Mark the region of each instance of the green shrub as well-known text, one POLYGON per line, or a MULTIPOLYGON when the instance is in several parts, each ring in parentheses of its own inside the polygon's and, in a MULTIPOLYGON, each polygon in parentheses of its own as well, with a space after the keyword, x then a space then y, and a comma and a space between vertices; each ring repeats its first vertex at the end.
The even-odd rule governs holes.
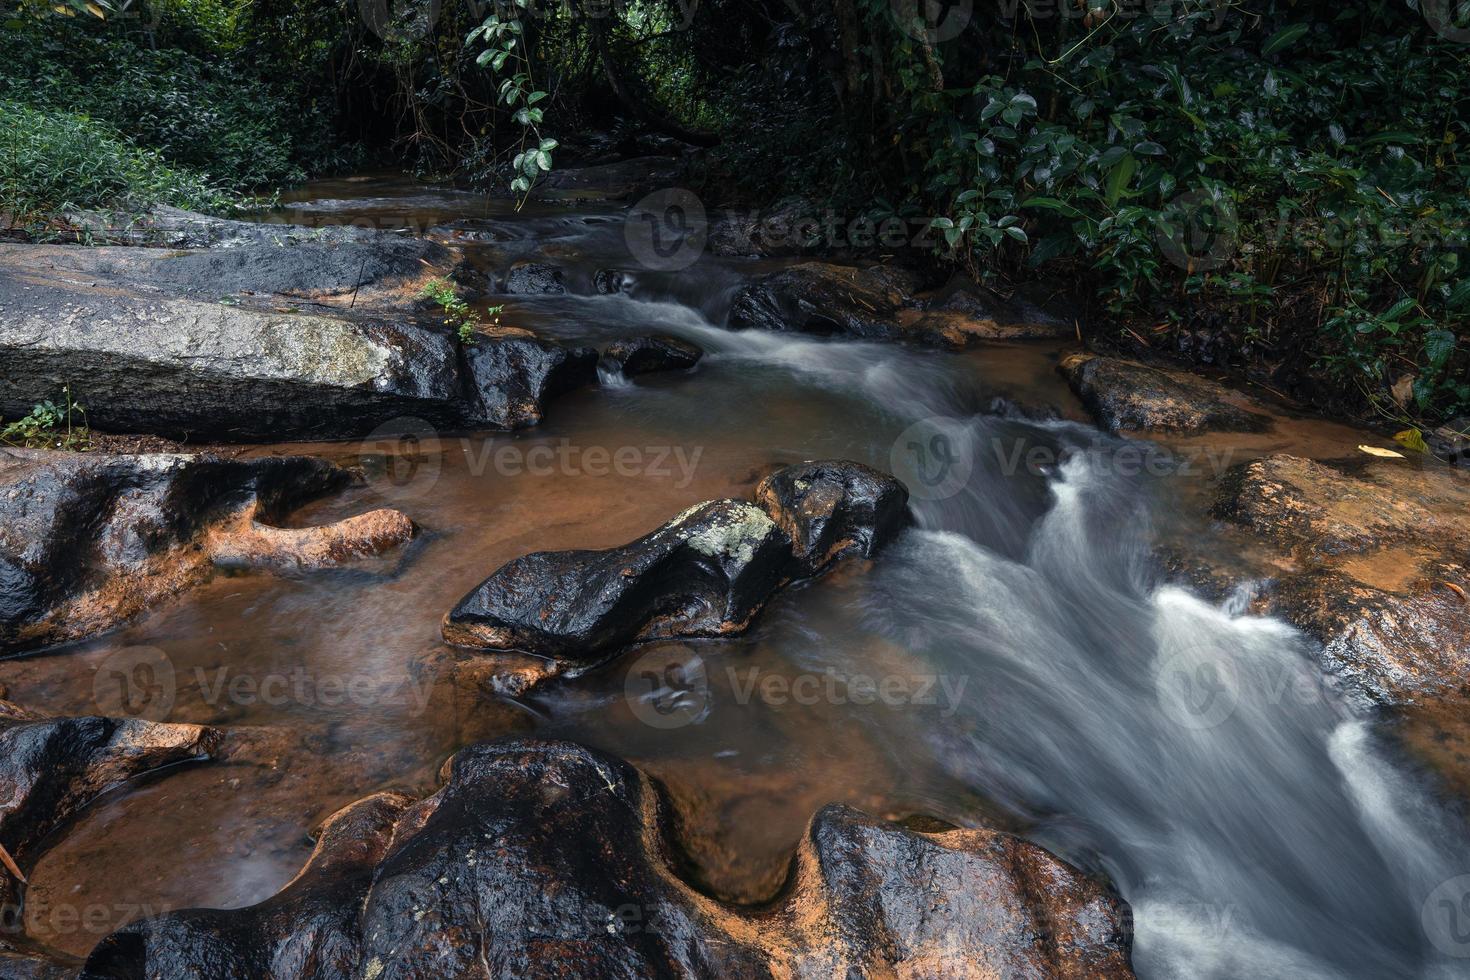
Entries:
POLYGON ((83 116, 63 112, 38 110, 0 100, 0 209, 19 224, 65 210, 118 206, 139 210, 161 203, 197 210, 219 210, 229 206, 229 196, 197 174, 171 167, 156 152, 138 148, 109 127, 83 116))

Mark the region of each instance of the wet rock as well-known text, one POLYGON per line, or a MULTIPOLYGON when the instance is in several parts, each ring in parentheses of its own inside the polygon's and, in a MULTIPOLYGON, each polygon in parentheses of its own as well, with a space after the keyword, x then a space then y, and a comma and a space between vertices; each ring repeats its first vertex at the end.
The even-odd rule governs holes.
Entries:
POLYGON ((658 334, 652 334, 615 341, 606 348, 603 354, 603 361, 628 376, 664 371, 685 370, 694 367, 703 356, 703 350, 691 343, 676 337, 658 334))
POLYGON ((294 456, 232 461, 205 455, 162 454, 131 456, 12 450, 0 454, 0 652, 30 649, 101 633, 206 579, 216 563, 283 569, 323 568, 396 546, 411 538, 414 525, 398 512, 379 510, 322 527, 285 529, 275 525, 297 505, 350 486, 353 474, 323 460, 294 456))
POLYGON ((1322 642, 1324 668, 1353 682, 1355 689, 1380 702, 1401 703, 1424 697, 1464 696, 1470 685, 1470 477, 1444 466, 1417 466, 1405 459, 1334 465, 1279 454, 1238 466, 1221 482, 1215 515, 1248 529, 1273 547, 1279 572, 1260 595, 1255 608, 1284 616, 1322 642))
POLYGON ((306 242, 334 244, 375 240, 384 234, 374 228, 352 225, 303 226, 269 219, 247 221, 215 217, 168 206, 158 206, 145 214, 105 211, 78 212, 67 215, 68 225, 93 243, 124 244, 180 249, 229 248, 252 245, 290 246, 306 242))
POLYGON ((1074 354, 1064 359, 1058 367, 1087 409, 1108 432, 1145 431, 1186 434, 1210 431, 1257 432, 1270 428, 1270 417, 1241 406, 1247 401, 1242 395, 1216 383, 1179 370, 1152 367, 1126 360, 1089 354, 1074 354))
MULTIPOLYGON (((0 804, 0 843, 24 873, 42 856, 48 840, 93 801, 136 776, 179 763, 210 758, 219 742, 219 732, 199 726, 98 718, 42 718, 4 702, 0 715, 0 786, 6 789, 0 804)), ((4 930, 0 932, 0 975, 17 978, 75 976, 78 964, 68 956, 26 939, 18 930, 23 918, 23 886, 7 871, 0 868, 0 906, 5 912, 4 930)))
POLYGON ((988 830, 916 830, 874 820, 848 807, 829 806, 815 816, 798 850, 784 898, 758 912, 724 905, 695 892, 680 876, 668 847, 667 807, 657 786, 623 761, 569 743, 511 740, 465 748, 446 767, 445 785, 435 796, 399 811, 399 799, 371 798, 330 820, 310 865, 280 896, 251 910, 170 913, 127 926, 98 944, 81 975, 90 978, 206 975, 212 977, 362 976, 376 978, 478 975, 501 977, 564 975, 610 977, 959 976, 1129 977, 1128 911, 1110 889, 1019 838, 988 830))
POLYGON ((815 575, 836 559, 851 554, 871 556, 897 533, 906 518, 907 493, 896 479, 853 462, 806 463, 771 474, 757 491, 757 505, 734 500, 710 501, 690 508, 658 530, 623 547, 600 551, 537 552, 515 559, 496 571, 446 617, 443 636, 452 644, 483 649, 517 650, 553 659, 556 669, 577 669, 599 663, 619 647, 660 638, 729 636, 744 631, 775 590, 793 579, 815 575))
POLYGON ((830 226, 836 222, 835 211, 820 209, 807 199, 788 196, 763 209, 749 213, 724 210, 711 219, 707 240, 709 249, 716 255, 747 257, 772 257, 793 256, 835 245, 835 237, 830 226))
POLYGON ((850 556, 871 558, 901 530, 908 522, 907 491, 891 476, 853 462, 811 462, 786 467, 765 478, 756 488, 755 499, 779 525, 792 543, 792 553, 803 577, 815 576, 836 560, 850 556))
POLYGON ((473 424, 511 430, 538 424, 544 418, 545 404, 559 394, 596 382, 598 354, 593 348, 570 348, 524 331, 504 329, 491 333, 482 332, 463 352, 469 384, 463 412, 467 420, 473 424))
POLYGON ((632 642, 663 637, 729 635, 743 631, 785 577, 791 544, 763 509, 748 503, 723 499, 697 505, 653 533, 626 546, 599 552, 541 552, 513 559, 457 605, 445 622, 444 637, 451 643, 482 648, 515 649, 571 663, 592 664, 604 659, 603 652, 632 642))
POLYGON ((520 262, 512 265, 505 278, 503 292, 514 295, 535 295, 564 294, 566 290, 562 271, 553 265, 537 262, 520 262))
POLYGON ((658 188, 675 186, 682 179, 686 166, 685 161, 677 157, 653 155, 599 163, 579 167, 558 168, 544 175, 533 191, 539 197, 618 200, 643 194, 658 188))
POLYGON ((398 794, 382 793, 354 803, 330 817, 320 830, 314 852, 299 875, 278 894, 257 906, 239 910, 185 909, 129 926, 102 940, 89 957, 81 977, 116 980, 126 977, 198 977, 213 980, 255 980, 315 977, 330 978, 364 976, 361 965, 363 941, 361 909, 353 899, 368 894, 375 870, 388 852, 395 825, 413 800, 398 794))
POLYGON ((604 269, 596 272, 593 279, 594 287, 599 294, 609 295, 627 292, 632 282, 630 275, 622 270, 604 269))
MULTIPOLYGON (((34 404, 57 396, 65 385, 87 409, 89 423, 101 429, 231 441, 362 435, 392 420, 411 416, 442 426, 489 425, 510 428, 539 421, 544 405, 527 392, 547 394, 559 386, 543 384, 543 358, 505 357, 510 368, 525 364, 527 372, 481 370, 487 350, 505 345, 525 349, 528 341, 487 339, 465 350, 446 329, 399 315, 366 315, 321 307, 307 312, 266 296, 232 305, 175 293, 141 291, 127 281, 83 279, 23 266, 30 247, 19 251, 0 249, 0 373, 8 382, 0 391, 0 417, 13 418, 28 413, 34 404)), ((543 352, 558 349, 552 341, 538 341, 543 352)))
POLYGON ((909 339, 899 316, 917 282, 905 271, 879 266, 863 269, 809 261, 774 273, 744 286, 736 293, 728 320, 733 329, 758 329, 844 335, 869 340, 894 340, 909 339))

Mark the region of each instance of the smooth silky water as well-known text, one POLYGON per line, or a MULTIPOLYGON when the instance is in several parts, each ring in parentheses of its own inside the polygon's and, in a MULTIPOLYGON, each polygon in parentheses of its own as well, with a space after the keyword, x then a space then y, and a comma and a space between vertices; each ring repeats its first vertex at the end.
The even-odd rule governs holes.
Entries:
MULTIPOLYGON (((621 379, 555 400, 542 427, 514 435, 443 433, 406 449, 398 439, 250 448, 252 454, 308 451, 367 468, 370 485, 304 510, 303 523, 388 505, 409 513, 426 535, 404 558, 345 572, 296 576, 226 575, 107 638, 0 664, 12 699, 59 712, 94 713, 108 659, 142 646, 163 652, 175 675, 171 720, 263 729, 268 764, 203 765, 173 771, 102 801, 40 861, 31 880, 28 923, 36 937, 79 953, 128 917, 182 906, 241 906, 265 899, 293 876, 310 851, 309 832, 333 809, 382 787, 431 793, 439 766, 465 740, 515 732, 575 739, 633 759, 669 787, 696 883, 729 901, 769 899, 812 812, 827 801, 846 801, 891 818, 927 814, 956 824, 1004 826, 1112 879, 1135 911, 1135 963, 1141 977, 1450 977, 1467 973, 1426 938, 1420 915, 1436 884, 1470 868, 1459 818, 1415 768, 1315 674, 1309 641, 1287 626, 1159 584, 1149 558, 1157 541, 1211 533, 1197 501, 1212 472, 1175 473, 1136 444, 1100 435, 1082 420, 1045 346, 1003 345, 964 355, 792 335, 728 332, 722 322, 741 275, 776 264, 705 258, 683 273, 647 273, 629 254, 615 205, 535 205, 523 213, 468 193, 381 178, 309 185, 278 212, 292 222, 355 221, 422 232, 446 224, 484 268, 544 255, 566 268, 569 295, 504 298, 503 322, 584 344, 655 330, 686 337, 709 352, 695 373, 621 379), (746 495, 774 465, 824 456, 857 459, 906 477, 918 524, 883 556, 780 593, 747 636, 716 642, 650 644, 479 719, 448 718, 412 665, 438 649, 440 617, 499 564, 528 551, 621 545, 704 498, 746 495), (1067 417, 1041 422, 997 411, 993 397, 1059 405, 1067 417), (592 274, 607 267, 627 271, 625 294, 596 295, 592 274), (89 927, 56 918, 56 908, 93 910, 89 927)), ((1352 434, 1322 424, 1292 437, 1347 442, 1352 434)))

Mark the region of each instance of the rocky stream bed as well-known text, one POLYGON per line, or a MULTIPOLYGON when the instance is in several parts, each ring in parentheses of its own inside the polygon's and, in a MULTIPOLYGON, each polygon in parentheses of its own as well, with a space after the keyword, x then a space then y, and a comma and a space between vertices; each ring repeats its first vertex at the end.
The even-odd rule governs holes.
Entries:
POLYGON ((903 268, 713 246, 685 269, 662 269, 641 250, 627 206, 589 174, 520 212, 473 194, 386 177, 313 184, 253 224, 164 212, 140 225, 102 228, 112 245, 0 245, 0 417, 13 418, 67 387, 101 435, 90 452, 0 448, 0 900, 0 977, 1173 977, 1460 977, 1470 950, 1453 914, 1470 900, 1463 803, 1470 788, 1470 476, 1347 425, 1306 417, 1268 393, 1085 349, 1064 304, 924 280, 903 268), (430 279, 447 280, 482 316, 465 340, 421 294, 430 279))

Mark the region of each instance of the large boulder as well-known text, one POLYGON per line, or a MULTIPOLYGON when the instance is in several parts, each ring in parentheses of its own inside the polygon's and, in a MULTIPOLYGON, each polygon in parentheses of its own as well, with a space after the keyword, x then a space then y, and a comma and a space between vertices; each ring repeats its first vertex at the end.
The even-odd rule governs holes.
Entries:
POLYGON ((601 662, 614 650, 635 642, 672 637, 722 637, 743 632, 776 590, 791 580, 817 575, 836 559, 849 555, 871 556, 900 531, 907 518, 907 494, 900 481, 854 462, 823 462, 789 467, 768 477, 757 490, 757 505, 734 500, 709 501, 690 508, 659 529, 625 546, 604 551, 540 552, 514 559, 491 575, 446 617, 443 633, 449 643, 482 649, 517 650, 552 659, 554 670, 580 668, 601 662))
POLYGON ((540 420, 552 370, 543 362, 591 356, 544 340, 535 344, 546 356, 527 358, 517 354, 528 342, 516 332, 484 335, 468 346, 433 319, 389 311, 411 302, 422 276, 421 242, 384 236, 358 246, 366 251, 361 261, 344 260, 339 249, 239 247, 172 254, 155 249, 49 249, 39 253, 32 246, 0 246, 0 372, 8 381, 0 393, 0 416, 13 419, 68 387, 96 428, 227 441, 363 435, 390 421, 410 416, 436 425, 514 428, 540 420), (369 257, 402 271, 379 280, 375 309, 364 312, 352 284, 369 257), (478 364, 507 346, 507 371, 482 370, 478 364), (241 281, 253 282, 266 292, 226 296, 241 281), (292 301, 284 289, 314 296, 314 303, 292 301), (306 263, 305 254, 318 255, 320 264, 306 263), (285 264, 278 270, 267 261, 274 256, 285 264))
POLYGON ((720 904, 691 888, 669 850, 668 806, 656 785, 623 761, 570 743, 512 740, 467 747, 447 764, 443 789, 409 807, 399 797, 379 796, 352 805, 329 820, 309 865, 281 894, 253 910, 176 912, 134 923, 103 940, 88 958, 82 977, 294 978, 357 976, 377 979, 467 976, 689 977, 898 976, 1130 978, 1127 908, 1108 888, 1032 844, 989 830, 909 829, 837 805, 818 812, 798 849, 788 884, 775 904, 755 910, 720 904))
POLYGON ((505 277, 502 292, 514 295, 550 295, 566 293, 563 272, 555 266, 545 262, 521 261, 512 265, 505 277))
POLYGON ((1274 550, 1276 573, 1257 599, 1258 610, 1281 614, 1321 641, 1323 666, 1377 702, 1402 703, 1432 697, 1470 696, 1470 477, 1452 468, 1385 459, 1332 465, 1289 455, 1274 455, 1238 466, 1221 482, 1215 515, 1249 530, 1274 550))
POLYGON ((602 363, 617 370, 627 377, 656 372, 686 370, 695 366, 703 356, 703 350, 694 344, 676 337, 660 334, 651 334, 614 341, 603 352, 602 363))
POLYGON ((558 395, 596 382, 598 355, 595 349, 586 347, 570 348, 526 331, 509 328, 497 328, 491 332, 480 332, 463 353, 467 382, 463 413, 473 424, 509 430, 535 425, 543 420, 546 403, 558 395))
MULTIPOLYGON (((219 732, 199 726, 101 718, 45 718, 0 701, 0 836, 0 845, 24 874, 45 851, 48 841, 90 803, 136 776, 183 762, 211 758, 220 740, 219 732)), ((0 936, 0 974, 8 978, 75 977, 79 964, 67 956, 12 932, 9 925, 23 921, 23 886, 9 871, 0 866, 0 908, 5 909, 7 929, 0 936)))
POLYGON ((1212 381, 1178 370, 1153 367, 1132 361, 1090 354, 1074 354, 1063 359, 1058 367, 1068 383, 1100 425, 1109 432, 1131 431, 1188 434, 1210 431, 1261 432, 1272 426, 1270 417, 1244 406, 1250 403, 1244 396, 1212 381))
POLYGON ((232 461, 208 455, 157 454, 131 455, 81 454, 35 450, 0 451, 0 652, 12 652, 85 637, 110 629, 158 602, 204 580, 216 564, 284 569, 328 567, 385 550, 408 540, 415 533, 411 521, 396 511, 378 510, 321 527, 287 529, 276 526, 295 506, 349 486, 355 475, 323 460, 297 456, 232 461))

